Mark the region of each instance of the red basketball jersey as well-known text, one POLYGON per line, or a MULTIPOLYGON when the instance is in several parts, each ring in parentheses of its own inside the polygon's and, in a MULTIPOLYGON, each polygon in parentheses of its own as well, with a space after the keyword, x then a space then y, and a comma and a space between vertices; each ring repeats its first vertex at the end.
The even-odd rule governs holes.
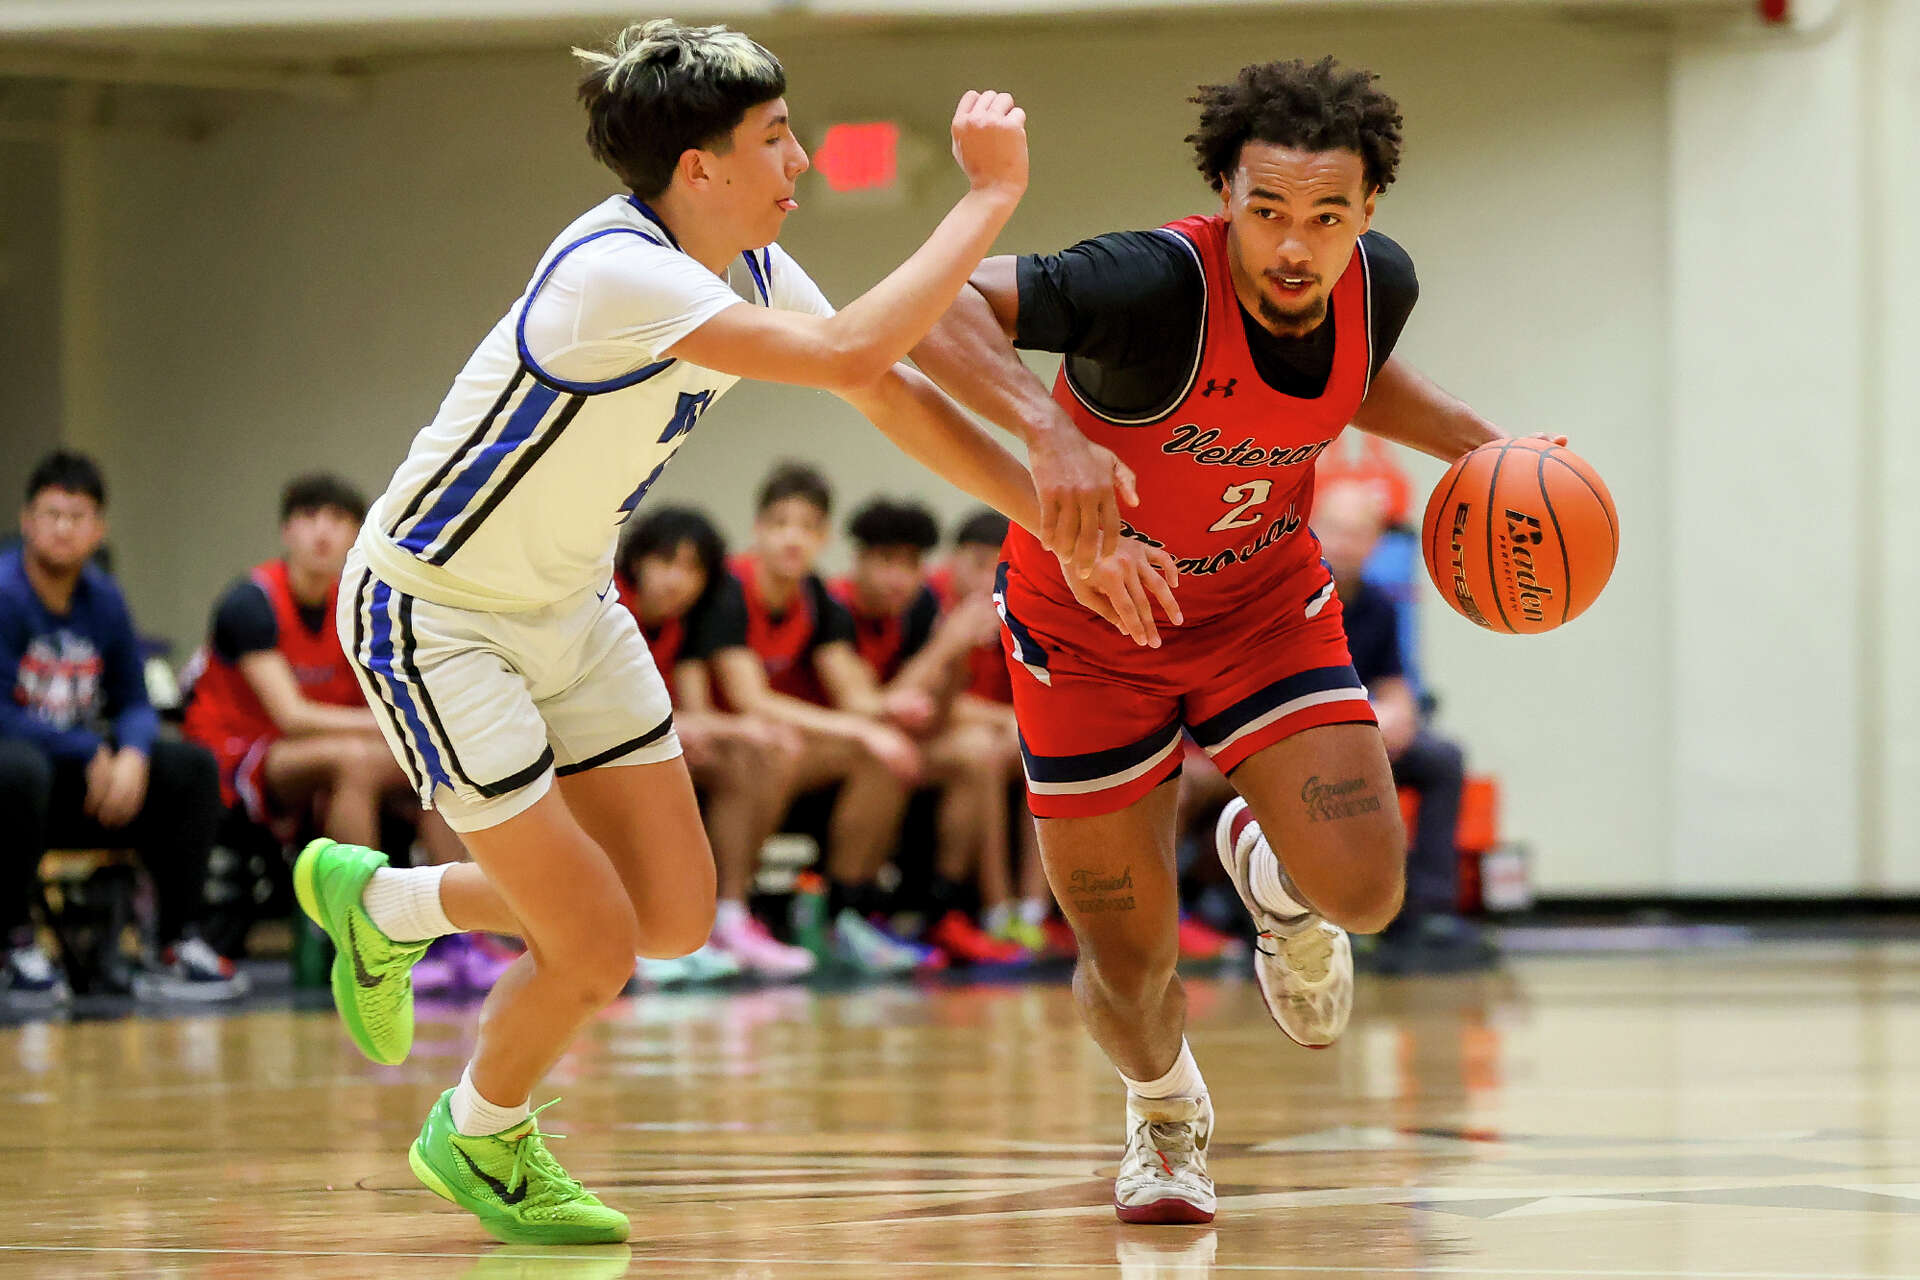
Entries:
POLYGON ((903 652, 906 644, 906 619, 904 614, 874 614, 863 611, 859 605, 858 595, 851 577, 839 577, 828 582, 830 592, 852 615, 855 627, 855 649, 874 672, 877 680, 883 685, 892 680, 904 664, 903 652))
MULTIPOLYGON (((1165 228, 1192 249, 1203 274, 1206 298, 1202 335, 1185 394, 1171 410, 1150 419, 1118 420, 1102 416, 1079 392, 1064 361, 1054 395, 1087 438, 1116 452, 1137 474, 1142 505, 1121 512, 1131 532, 1167 549, 1181 565, 1180 603, 1188 627, 1254 607, 1280 584, 1300 573, 1321 573, 1319 544, 1306 525, 1313 496, 1314 462, 1348 424, 1367 393, 1372 368, 1366 251, 1359 246, 1332 291, 1330 321, 1335 327, 1334 356, 1326 386, 1317 398, 1290 397, 1266 385, 1255 368, 1227 261, 1227 222, 1216 216, 1186 218, 1165 228)), ((1010 529, 1005 549, 1017 580, 1041 600, 1076 609, 1053 554, 1017 524, 1010 529)), ((1129 643, 1107 628, 1115 644, 1129 643)))
POLYGON ((620 602, 634 618, 648 647, 656 668, 665 680, 671 697, 674 692, 673 670, 685 645, 686 631, 684 619, 676 618, 651 627, 641 616, 638 587, 625 573, 616 571, 615 584, 620 602))
POLYGON ((757 558, 748 553, 731 558, 729 566, 742 585, 748 620, 747 645, 762 659, 771 689, 823 706, 831 704, 811 659, 814 637, 820 623, 814 604, 815 587, 811 581, 804 581, 785 614, 773 615, 764 604, 759 587, 759 568, 757 558))
MULTIPOLYGON (((312 701, 341 706, 364 706, 364 698, 333 624, 338 585, 330 585, 325 606, 326 622, 317 633, 308 630, 293 595, 285 562, 279 559, 256 567, 249 575, 271 604, 277 628, 276 648, 287 660, 304 696, 312 701)), ((204 670, 195 682, 183 727, 188 737, 211 748, 224 764, 236 759, 258 741, 281 735, 239 667, 207 648, 204 670)))

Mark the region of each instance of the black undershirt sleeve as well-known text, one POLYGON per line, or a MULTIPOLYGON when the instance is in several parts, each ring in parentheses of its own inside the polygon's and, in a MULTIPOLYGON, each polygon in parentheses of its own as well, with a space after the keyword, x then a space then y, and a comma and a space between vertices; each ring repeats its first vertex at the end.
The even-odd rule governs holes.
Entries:
POLYGON ((931 636, 940 614, 939 601, 931 589, 923 586, 908 609, 903 628, 902 645, 899 657, 902 662, 911 659, 924 648, 931 636))
POLYGON ((1112 233, 1083 241, 1055 255, 1023 255, 1015 261, 1019 301, 1015 346, 1077 356, 1109 368, 1142 366, 1164 359, 1168 342, 1190 332, 1203 301, 1203 289, 1192 253, 1166 231, 1129 231, 1112 233))
POLYGON ((1370 231, 1365 235, 1371 269, 1370 291, 1373 319, 1373 370, 1376 375, 1390 356, 1418 299, 1419 285, 1412 258, 1398 243, 1381 233, 1370 231))
POLYGON ((747 646, 748 616, 744 590, 738 580, 725 572, 707 596, 691 613, 688 620, 686 640, 680 656, 683 660, 705 659, 725 649, 747 646))
POLYGON ((216 606, 212 628, 212 649, 217 656, 228 663, 236 663, 246 655, 276 648, 278 640, 278 626, 273 608, 265 593, 256 582, 244 578, 237 581, 225 592, 216 606))
POLYGON ((817 624, 808 645, 810 649, 837 642, 853 643, 857 637, 853 614, 840 602, 832 597, 825 585, 817 576, 807 578, 806 589, 811 593, 817 624))

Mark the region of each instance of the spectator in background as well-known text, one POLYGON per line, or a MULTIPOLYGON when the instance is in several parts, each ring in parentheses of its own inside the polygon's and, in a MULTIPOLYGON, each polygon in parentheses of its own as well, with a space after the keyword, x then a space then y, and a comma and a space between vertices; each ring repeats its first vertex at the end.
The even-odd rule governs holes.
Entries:
POLYGON ((1399 605, 1361 575, 1386 525, 1378 496, 1366 485, 1343 481, 1324 488, 1315 500, 1312 521, 1341 599, 1351 658, 1373 705, 1397 785, 1413 789, 1419 799, 1419 812, 1409 841, 1405 900, 1400 916, 1382 934, 1373 955, 1375 969, 1402 972, 1484 965, 1495 958, 1490 942, 1457 911, 1458 852, 1456 834, 1465 771, 1462 748, 1427 728, 1401 654, 1399 605))
POLYGON ((727 645, 710 658, 716 687, 726 708, 795 727, 804 737, 796 794, 839 784, 827 835, 826 877, 833 950, 849 966, 865 972, 902 972, 939 963, 938 953, 912 946, 873 923, 886 903, 875 882, 893 849, 910 790, 923 773, 921 752, 905 729, 924 729, 930 716, 924 699, 886 695, 855 649, 853 619, 813 570, 830 534, 831 490, 823 475, 810 466, 788 461, 773 469, 758 495, 753 550, 730 563, 740 587, 737 617, 721 620, 741 643, 727 645))
POLYGON ((0 774, 0 830, 8 848, 9 891, 0 895, 0 924, 7 932, 6 978, 12 989, 47 997, 64 995, 65 981, 33 939, 29 904, 36 898, 38 861, 48 847, 135 847, 156 886, 160 981, 136 984, 136 992, 214 1000, 239 996, 247 981, 201 938, 207 861, 220 813, 219 784, 214 759, 199 745, 163 740, 143 683, 142 663, 128 609, 112 578, 88 562, 106 535, 104 482, 97 466, 84 456, 60 450, 42 461, 31 474, 21 517, 22 544, 0 555, 0 774))
POLYGON ((997 511, 982 507, 958 524, 949 556, 928 577, 948 619, 974 640, 965 657, 966 680, 951 710, 954 723, 985 726, 993 733, 1010 771, 1001 789, 1011 796, 1010 822, 1001 824, 1014 838, 996 840, 990 830, 980 863, 982 922, 989 934, 1038 954, 1049 951, 1070 956, 1077 951, 1070 928, 1055 916, 1055 904, 1041 860, 1034 820, 1026 802, 1025 780, 1020 768, 1018 732, 1014 721, 1011 683, 993 594, 1009 520, 997 511), (1018 846, 1018 902, 1014 900, 1012 848, 1018 846))
POLYGON ((925 576, 925 557, 939 542, 938 526, 931 512, 919 503, 876 499, 855 513, 847 528, 855 546, 851 575, 834 583, 834 594, 853 614, 856 649, 878 681, 883 699, 897 707, 908 707, 923 760, 922 781, 939 791, 934 873, 925 888, 932 924, 923 937, 958 963, 1013 964, 1030 959, 1027 947, 988 935, 969 914, 972 898, 1004 914, 1008 898, 1007 870, 1008 784, 1018 767, 1017 744, 991 724, 954 719, 955 702, 968 681, 970 652, 997 633, 996 619, 979 605, 945 613, 925 576), (969 893, 968 881, 977 881, 978 893, 969 893))
POLYGON ((738 583, 727 573, 725 545, 719 531, 704 515, 687 507, 659 507, 630 527, 615 563, 620 598, 634 616, 673 699, 676 725, 691 774, 700 793, 717 872, 717 913, 709 944, 684 958, 640 960, 641 977, 654 984, 725 976, 728 969, 784 980, 811 973, 816 959, 806 949, 782 944, 748 911, 747 900, 761 848, 779 824, 790 801, 801 749, 801 734, 787 726, 750 715, 722 712, 712 702, 708 661, 720 648, 745 645, 738 583), (736 619, 732 633, 721 623, 724 615, 736 619))
MULTIPOLYGON (((283 556, 256 566, 226 589, 213 609, 208 642, 196 655, 183 728, 187 737, 211 751, 219 767, 222 800, 286 842, 321 832, 341 841, 377 847, 383 810, 405 817, 433 865, 465 860, 464 848, 438 814, 423 809, 410 781, 386 746, 335 629, 335 609, 341 572, 366 511, 365 498, 347 482, 331 474, 310 474, 293 479, 281 492, 280 529, 283 556)), ((469 934, 439 938, 413 973, 416 989, 432 992, 459 986, 488 990, 514 956, 469 934)))

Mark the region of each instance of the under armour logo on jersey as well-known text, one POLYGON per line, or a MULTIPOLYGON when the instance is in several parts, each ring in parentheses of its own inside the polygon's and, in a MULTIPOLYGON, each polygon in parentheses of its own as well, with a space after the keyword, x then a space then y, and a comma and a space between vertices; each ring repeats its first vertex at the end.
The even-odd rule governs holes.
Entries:
POLYGON ((1216 379, 1209 378, 1201 394, 1209 398, 1217 392, 1224 397, 1231 397, 1234 393, 1234 388, 1237 383, 1237 377, 1231 377, 1221 386, 1216 379))

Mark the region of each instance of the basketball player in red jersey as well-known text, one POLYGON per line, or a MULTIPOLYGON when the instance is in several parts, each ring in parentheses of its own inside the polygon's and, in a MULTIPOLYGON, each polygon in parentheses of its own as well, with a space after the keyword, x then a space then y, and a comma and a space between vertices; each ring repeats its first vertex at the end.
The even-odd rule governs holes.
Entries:
POLYGON ((1074 602, 1086 592, 1022 529, 1010 531, 998 590, 1027 776, 1049 877, 1081 944, 1074 992, 1086 1024, 1128 1085, 1126 1145, 1114 1193, 1118 1215, 1128 1222, 1205 1222, 1216 1208, 1206 1162, 1213 1108, 1184 1038, 1184 994, 1173 967, 1176 953, 1175 809, 1183 730, 1210 754, 1241 795, 1223 812, 1215 844, 1260 932, 1255 972, 1271 1016, 1299 1044, 1327 1046, 1345 1029, 1353 997, 1349 930, 1378 931, 1396 915, 1402 895, 1405 840, 1383 741, 1346 649, 1339 598, 1308 526, 1315 460, 1349 422, 1448 461, 1504 433, 1390 354, 1418 292, 1408 255, 1369 224, 1400 159, 1401 114, 1368 73, 1326 61, 1249 65, 1229 84, 1202 87, 1193 144, 1201 172, 1219 197, 1218 211, 1155 230, 1099 236, 1056 255, 989 258, 914 357, 939 384, 986 417, 1024 433, 1069 422, 1136 472, 1141 503, 1125 512, 1123 534, 1169 549, 1181 569, 1179 608, 1156 651, 1115 645, 1074 602), (1017 359, 1015 346, 1060 352, 1066 357, 1051 397, 1017 359))
POLYGON ((331 621, 342 564, 365 515, 366 501, 351 485, 330 474, 298 476, 283 490, 281 534, 285 555, 257 566, 229 588, 215 607, 209 642, 194 659, 198 671, 184 715, 184 734, 212 751, 219 766, 223 799, 230 808, 239 804, 256 824, 290 833, 304 816, 315 816, 348 839, 376 843, 382 804, 396 799, 419 818, 421 838, 435 862, 462 860, 461 844, 438 816, 420 811, 407 778, 387 751, 331 621))
MULTIPOLYGON (((913 887, 923 894, 930 925, 920 937, 959 964, 1024 964, 1030 957, 1021 945, 989 936, 972 918, 969 883, 978 881, 983 909, 1005 906, 1009 785, 1019 765, 1015 741, 995 726, 968 722, 958 714, 958 699, 969 678, 968 659, 982 633, 979 614, 948 614, 927 579, 924 558, 939 542, 939 527, 931 511, 917 501, 874 498, 855 513, 846 527, 855 549, 850 573, 829 585, 853 617, 856 649, 886 695, 923 698, 929 719, 912 732, 924 765, 919 787, 938 791, 932 875, 913 887)), ((987 613, 988 635, 997 646, 997 620, 987 613)))

